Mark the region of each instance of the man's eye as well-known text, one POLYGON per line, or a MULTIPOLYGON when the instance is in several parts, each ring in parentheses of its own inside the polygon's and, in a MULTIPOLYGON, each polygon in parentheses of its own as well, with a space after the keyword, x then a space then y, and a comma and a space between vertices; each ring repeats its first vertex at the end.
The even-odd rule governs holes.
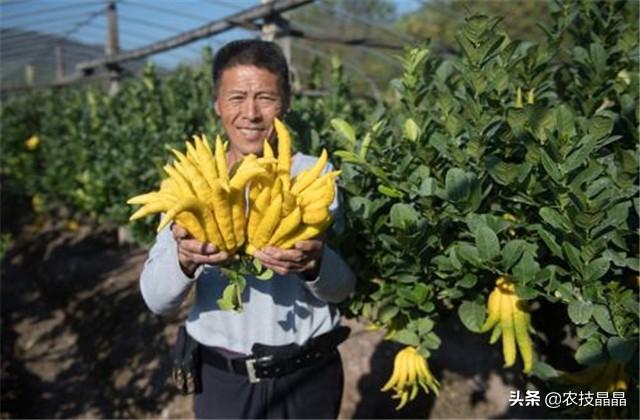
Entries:
POLYGON ((264 95, 258 97, 259 100, 269 102, 273 102, 277 100, 278 99, 272 96, 264 95))
POLYGON ((243 100, 243 97, 241 96, 233 96, 229 97, 229 99, 231 102, 238 102, 243 100))

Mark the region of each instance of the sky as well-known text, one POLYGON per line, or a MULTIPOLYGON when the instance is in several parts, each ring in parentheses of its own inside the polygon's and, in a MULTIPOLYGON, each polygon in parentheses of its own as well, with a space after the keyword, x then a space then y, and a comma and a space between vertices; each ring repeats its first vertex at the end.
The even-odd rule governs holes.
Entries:
MULTIPOLYGON (((236 13, 244 9, 261 4, 259 0, 118 0, 117 5, 120 50, 135 49, 236 13)), ((85 43, 104 45, 107 25, 105 10, 106 0, 1 0, 0 5, 0 29, 15 27, 66 36, 85 43)), ((234 29, 171 51, 154 55, 152 59, 160 66, 170 69, 179 63, 198 61, 204 46, 211 46, 214 50, 230 40, 256 36, 255 32, 239 29, 234 29)), ((421 1, 413 0, 395 0, 396 9, 399 14, 407 13, 418 8, 421 1)), ((43 53, 31 45, 25 45, 25 49, 34 49, 34 53, 43 53)), ((0 48, 2 48, 2 39, 0 35, 0 48)))

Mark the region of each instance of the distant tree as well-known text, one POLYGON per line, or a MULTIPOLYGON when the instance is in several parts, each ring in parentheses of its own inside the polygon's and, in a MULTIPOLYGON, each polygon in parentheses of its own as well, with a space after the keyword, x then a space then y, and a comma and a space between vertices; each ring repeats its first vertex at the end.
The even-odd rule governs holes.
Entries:
POLYGON ((358 0, 324 0, 323 2, 326 6, 336 10, 343 10, 355 16, 359 16, 381 22, 392 22, 396 17, 396 8, 395 4, 387 0, 370 0, 366 1, 358 0))
POLYGON ((543 31, 537 26, 537 22, 546 23, 551 22, 550 9, 551 0, 430 0, 421 2, 422 7, 399 20, 398 24, 399 28, 419 39, 431 39, 434 47, 449 50, 454 49, 456 31, 463 22, 465 17, 477 13, 492 16, 503 16, 502 26, 512 39, 526 39, 530 41, 542 41, 545 36, 543 31))
MULTIPOLYGON (((403 40, 402 34, 393 34, 399 30, 394 26, 398 18, 395 3, 390 0, 321 0, 287 14, 293 28, 301 30, 307 35, 341 37, 347 39, 365 38, 402 45, 403 40)), ((293 62, 303 87, 313 89, 322 89, 322 78, 326 84, 328 80, 328 72, 319 79, 317 71, 311 72, 311 66, 314 59, 326 64, 327 69, 332 56, 337 56, 342 62, 347 75, 353 85, 354 92, 371 95, 372 85, 381 90, 386 88, 390 78, 400 73, 400 65, 393 57, 398 51, 343 45, 295 38, 292 43, 292 52, 293 62)))

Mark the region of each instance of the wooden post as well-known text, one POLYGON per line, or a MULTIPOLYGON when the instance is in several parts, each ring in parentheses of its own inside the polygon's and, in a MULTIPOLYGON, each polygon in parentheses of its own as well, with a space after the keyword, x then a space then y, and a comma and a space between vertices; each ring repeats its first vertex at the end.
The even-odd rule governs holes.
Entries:
MULTIPOLYGON (((107 22, 108 26, 106 43, 105 48, 105 55, 108 57, 116 56, 119 52, 119 47, 118 32, 116 4, 115 0, 107 0, 107 22)), ((120 85, 119 83, 120 79, 120 67, 118 63, 107 64, 109 75, 109 94, 114 95, 118 92, 120 85)))
MULTIPOLYGON (((288 64, 290 72, 290 81, 292 85, 292 90, 296 92, 300 90, 300 87, 296 72, 292 62, 291 46, 290 27, 289 21, 280 14, 278 13, 265 18, 265 22, 262 28, 262 34, 261 38, 266 41, 276 42, 281 48, 288 64)), ((261 0, 262 4, 272 3, 274 0, 261 0)))
MULTIPOLYGON (((262 28, 262 32, 261 39, 265 41, 269 41, 273 42, 276 36, 277 26, 269 19, 265 18, 265 22, 262 28)), ((268 4, 273 2, 273 0, 261 0, 261 4, 268 4)))
POLYGON ((55 48, 56 75, 56 81, 62 81, 64 78, 64 70, 65 72, 63 57, 63 51, 62 46, 58 45, 55 48))

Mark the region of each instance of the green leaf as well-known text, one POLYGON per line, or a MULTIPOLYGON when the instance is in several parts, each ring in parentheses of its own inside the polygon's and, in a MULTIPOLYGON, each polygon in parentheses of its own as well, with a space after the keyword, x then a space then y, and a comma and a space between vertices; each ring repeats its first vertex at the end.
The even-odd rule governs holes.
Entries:
POLYGON ((612 321, 610 313, 607 307, 603 305, 595 305, 593 313, 593 316, 599 326, 606 332, 613 335, 617 335, 618 334, 612 321))
POLYGON ((548 364, 538 360, 534 364, 531 374, 539 378, 544 381, 549 381, 553 379, 558 377, 559 375, 558 371, 552 366, 548 364))
POLYGON ((553 129, 556 123, 553 112, 545 107, 535 106, 533 107, 525 107, 525 111, 528 115, 529 123, 532 130, 532 134, 537 138, 545 141, 547 137, 547 131, 553 129))
POLYGON ((607 60, 607 53, 605 49, 602 44, 598 43, 592 43, 590 46, 590 55, 591 61, 595 70, 598 75, 603 74, 606 68, 607 60))
POLYGON ((603 276, 609 271, 610 263, 608 259, 609 258, 601 257, 592 261, 587 265, 585 269, 585 273, 584 277, 586 282, 590 282, 595 281, 599 279, 603 276))
POLYGON ((382 194, 389 197, 394 198, 401 198, 405 195, 402 192, 392 187, 391 187, 384 185, 379 185, 378 187, 378 191, 382 194))
POLYGON ((572 287, 571 283, 567 282, 560 284, 556 288, 555 292, 555 296, 560 298, 565 301, 572 301, 573 297, 572 291, 572 287))
POLYGON ((556 183, 561 184, 563 176, 559 169, 559 165, 551 159, 547 153, 542 148, 540 151, 540 160, 544 169, 547 173, 556 183))
POLYGON ((423 337, 422 344, 427 348, 433 350, 438 349, 441 343, 441 342, 440 338, 435 334, 436 333, 430 332, 423 337))
POLYGON ((464 301, 458 308, 458 314, 462 323, 468 329, 473 332, 479 332, 480 328, 484 321, 485 315, 485 306, 473 301, 464 301))
POLYGON ((459 287, 468 289, 473 287, 477 284, 478 278, 475 274, 470 273, 466 273, 461 280, 458 281, 457 284, 459 287))
POLYGON ((481 226, 475 234, 475 241, 480 257, 485 261, 490 261, 500 254, 500 244, 497 236, 493 230, 486 226, 481 226))
POLYGON ((223 291, 223 294, 221 298, 216 301, 220 309, 225 310, 235 310, 236 284, 228 284, 223 291))
POLYGON ((557 129, 560 134, 561 138, 570 138, 574 136, 576 132, 575 129, 575 119, 573 111, 568 105, 562 105, 556 109, 555 117, 557 125, 557 129))
POLYGON ((539 210, 539 214, 544 221, 548 224, 556 228, 564 231, 568 233, 572 230, 567 218, 554 209, 549 207, 544 207, 539 210))
POLYGON ((434 324, 434 322, 429 318, 425 317, 417 320, 417 325, 418 333, 422 336, 428 333, 433 330, 434 324))
POLYGON ((597 140, 601 139, 607 136, 613 131, 614 123, 612 119, 606 116, 596 116, 590 120, 589 127, 589 134, 593 136, 597 140))
POLYGON ((589 322, 585 325, 577 328, 576 331, 578 337, 584 340, 589 338, 593 336, 599 329, 597 325, 593 322, 589 322))
POLYGON ((466 174, 462 169, 456 168, 452 168, 447 172, 445 180, 445 194, 448 200, 454 202, 459 202, 466 201, 470 195, 471 187, 469 180, 466 174))
POLYGON ((462 260, 467 262, 475 266, 477 266, 481 263, 481 259, 477 248, 471 245, 463 243, 453 248, 457 256, 459 256, 462 260))
POLYGON ((428 293, 428 289, 426 285, 422 283, 417 283, 414 288, 413 290, 413 294, 412 298, 417 304, 421 304, 426 298, 428 293))
POLYGON ((454 114, 450 114, 445 121, 445 127, 447 131, 452 137, 456 137, 463 130, 464 126, 463 121, 454 114))
POLYGON ((530 287, 524 286, 520 284, 516 284, 516 293, 519 298, 524 300, 528 300, 535 299, 539 295, 538 291, 530 287))
POLYGON ((424 179, 421 183, 418 193, 421 196, 426 197, 435 195, 438 187, 437 182, 434 178, 429 177, 424 179))
POLYGON ((582 275, 584 268, 584 264, 581 257, 579 250, 569 242, 564 242, 562 246, 564 254, 572 268, 582 275))
POLYGON ((361 144, 358 156, 360 159, 365 160, 372 140, 372 137, 371 133, 366 133, 366 134, 361 144))
POLYGON ((607 211, 607 224, 614 226, 620 225, 626 222, 628 217, 632 202, 627 201, 617 204, 607 211))
POLYGON ((602 344, 598 340, 591 338, 581 345, 580 345, 575 354, 575 358, 577 362, 583 365, 592 365, 607 358, 604 354, 602 344))
POLYGON ((388 305, 384 307, 383 307, 379 314, 378 313, 378 317, 381 323, 386 324, 398 314, 399 310, 398 306, 392 305, 388 305))
POLYGON ((269 280, 273 277, 274 273, 271 269, 267 269, 260 273, 260 274, 255 276, 256 279, 261 280, 269 280))
POLYGON ((520 284, 525 285, 533 282, 536 276, 540 269, 538 262, 535 259, 535 255, 531 252, 525 252, 522 257, 512 270, 514 276, 520 284))
POLYGON ((359 156, 352 152, 344 150, 339 150, 335 152, 334 151, 334 155, 340 157, 343 161, 347 162, 360 163, 364 163, 364 162, 359 156))
POLYGON ((562 169, 567 173, 571 172, 576 168, 584 164, 588 163, 588 158, 592 153, 597 143, 596 139, 592 135, 587 135, 580 140, 579 144, 580 146, 566 158, 565 162, 562 165, 562 169))
POLYGON ((514 240, 507 242, 503 249, 502 268, 505 271, 509 271, 514 264, 520 259, 525 249, 527 243, 523 240, 514 240))
POLYGON ((331 120, 331 124, 336 132, 345 140, 347 141, 348 150, 352 152, 355 150, 356 141, 355 132, 352 126, 344 120, 339 118, 335 118, 331 120))
POLYGON ((395 332, 393 336, 393 340, 403 344, 416 347, 420 344, 420 339, 416 333, 407 329, 403 329, 395 332))
POLYGON ((407 230, 416 225, 418 221, 419 217, 418 213, 411 205, 403 203, 397 203, 392 206, 390 213, 391 226, 395 228, 403 230, 407 230))
POLYGON ((591 318, 593 314, 594 310, 594 306, 589 302, 576 301, 572 302, 568 306, 568 314, 570 318, 575 324, 579 325, 586 324, 591 318))
POLYGON ((418 138, 420 133, 420 130, 418 126, 415 121, 411 118, 407 118, 405 121, 404 126, 404 136, 411 141, 415 142, 418 138))

